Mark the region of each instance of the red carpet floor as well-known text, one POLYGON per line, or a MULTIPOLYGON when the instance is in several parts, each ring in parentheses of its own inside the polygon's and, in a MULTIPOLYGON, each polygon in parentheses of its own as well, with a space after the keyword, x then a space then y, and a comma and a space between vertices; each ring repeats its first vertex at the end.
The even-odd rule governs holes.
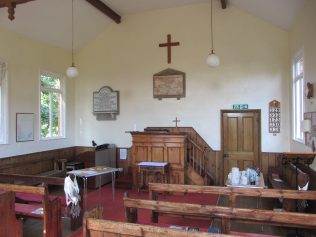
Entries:
MULTIPOLYGON (((115 200, 112 200, 112 188, 110 184, 102 187, 100 191, 96 190, 88 193, 87 205, 89 209, 95 206, 100 203, 103 205, 103 218, 108 220, 119 221, 125 222, 124 212, 123 199, 124 192, 128 191, 129 197, 141 199, 148 199, 148 193, 140 193, 134 192, 130 190, 120 189, 115 189, 115 200)), ((185 194, 187 195, 160 195, 158 200, 169 201, 182 202, 215 205, 217 204, 219 196, 215 195, 185 194)), ((207 231, 207 228, 211 225, 210 221, 198 220, 187 219, 178 217, 171 217, 163 216, 159 218, 159 223, 154 225, 166 227, 173 225, 183 226, 198 227, 202 231, 207 231)), ((138 212, 138 223, 142 224, 146 224, 153 225, 150 221, 150 211, 140 209, 138 212)), ((82 237, 82 230, 81 228, 71 235, 71 237, 82 237)), ((245 234, 236 232, 234 234, 245 236, 269 236, 267 235, 245 234)))
MULTIPOLYGON (((87 205, 89 210, 90 209, 100 202, 103 206, 103 218, 109 220, 120 221, 125 222, 124 211, 123 198, 124 192, 128 191, 129 197, 141 199, 148 199, 148 193, 140 193, 129 190, 121 189, 115 189, 115 199, 113 202, 112 195, 112 189, 111 185, 106 185, 101 188, 100 192, 98 189, 88 193, 87 205)), ((190 194, 185 195, 160 195, 158 200, 169 201, 182 202, 215 205, 219 199, 218 195, 208 195, 190 194)), ((175 217, 170 217, 164 216, 159 218, 158 226, 168 226, 172 225, 187 226, 197 227, 201 228, 205 230, 211 225, 210 221, 197 220, 187 219, 175 217)), ((140 209, 138 212, 138 223, 145 224, 152 224, 150 221, 150 211, 140 209)), ((82 236, 82 229, 80 229, 70 236, 75 237, 82 236)))

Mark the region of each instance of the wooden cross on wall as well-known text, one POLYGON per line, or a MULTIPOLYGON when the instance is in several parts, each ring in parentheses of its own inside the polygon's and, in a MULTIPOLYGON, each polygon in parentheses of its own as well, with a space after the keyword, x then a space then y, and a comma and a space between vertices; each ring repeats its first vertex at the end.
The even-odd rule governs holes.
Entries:
POLYGON ((168 63, 169 65, 171 62, 171 47, 174 46, 179 46, 180 44, 180 42, 171 42, 171 36, 169 33, 167 36, 167 42, 165 43, 161 43, 160 42, 159 47, 167 47, 168 63))
POLYGON ((175 122, 176 126, 177 128, 178 126, 177 125, 179 124, 177 123, 181 121, 177 119, 177 118, 176 116, 175 120, 171 121, 174 122, 175 122))

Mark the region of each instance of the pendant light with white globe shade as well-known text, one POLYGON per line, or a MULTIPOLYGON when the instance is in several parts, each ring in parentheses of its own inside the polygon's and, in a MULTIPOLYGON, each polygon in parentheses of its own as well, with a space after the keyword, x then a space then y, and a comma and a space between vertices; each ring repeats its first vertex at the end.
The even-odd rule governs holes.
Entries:
POLYGON ((212 5, 213 0, 211 0, 211 53, 207 56, 206 61, 207 65, 211 67, 215 67, 219 66, 220 62, 220 61, 219 57, 215 54, 214 49, 213 30, 213 3, 212 5))
POLYGON ((77 68, 75 67, 74 60, 74 0, 72 0, 72 64, 71 66, 67 68, 66 73, 67 77, 72 78, 77 77, 79 73, 77 68))

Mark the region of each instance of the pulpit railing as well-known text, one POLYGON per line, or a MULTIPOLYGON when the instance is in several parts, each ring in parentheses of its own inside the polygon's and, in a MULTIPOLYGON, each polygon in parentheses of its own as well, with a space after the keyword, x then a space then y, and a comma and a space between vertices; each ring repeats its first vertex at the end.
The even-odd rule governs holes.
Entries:
POLYGON ((187 157, 187 162, 194 170, 197 173, 204 179, 204 184, 207 185, 212 184, 216 181, 214 177, 208 169, 207 164, 208 166, 208 153, 210 152, 210 148, 200 146, 192 140, 193 139, 188 138, 188 145, 187 152, 188 150, 187 157))
POLYGON ((190 127, 148 127, 148 129, 164 129, 170 132, 185 132, 187 135, 187 164, 200 176, 204 179, 204 185, 216 184, 220 184, 221 174, 216 167, 216 163, 218 162, 219 156, 219 152, 212 149, 208 144, 199 134, 194 128, 190 127))

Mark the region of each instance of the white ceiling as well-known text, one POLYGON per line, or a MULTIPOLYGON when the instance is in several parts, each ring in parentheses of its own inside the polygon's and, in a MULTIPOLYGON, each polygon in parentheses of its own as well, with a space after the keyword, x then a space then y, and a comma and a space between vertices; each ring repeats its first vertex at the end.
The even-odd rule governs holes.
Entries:
MULTIPOLYGON (((15 20, 11 21, 8 19, 7 8, 0 8, 0 26, 46 43, 67 49, 71 49, 71 0, 36 0, 24 4, 18 5, 15 10, 15 20)), ((238 8, 265 20, 282 28, 288 30, 291 26, 293 21, 304 4, 304 0, 228 0, 228 8, 232 5, 238 8)), ((74 45, 75 49, 79 49, 93 39, 108 26, 115 23, 94 7, 84 0, 74 0, 75 26, 75 30, 74 45)), ((147 11, 181 6, 206 2, 210 2, 210 0, 101 0, 115 11, 122 16, 147 11)))

